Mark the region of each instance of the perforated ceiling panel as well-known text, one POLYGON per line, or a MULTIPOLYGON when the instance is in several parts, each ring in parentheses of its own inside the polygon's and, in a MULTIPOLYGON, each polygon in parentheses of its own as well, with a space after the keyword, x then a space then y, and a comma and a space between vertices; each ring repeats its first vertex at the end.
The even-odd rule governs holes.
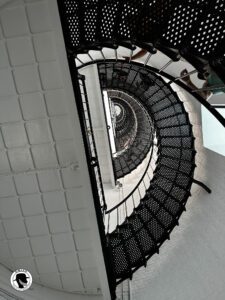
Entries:
POLYGON ((76 47, 80 45, 80 41, 81 37, 80 32, 79 10, 78 11, 79 7, 78 2, 73 0, 66 0, 64 1, 65 5, 65 13, 67 17, 69 30, 71 39, 72 46, 76 47))
POLYGON ((218 11, 225 12, 225 4, 224 0, 216 0, 215 5, 215 10, 218 11))
POLYGON ((120 17, 119 19, 118 32, 119 36, 125 39, 135 38, 134 37, 138 25, 139 27, 139 16, 144 4, 143 0, 138 1, 134 0, 130 1, 127 1, 123 4, 120 17))
POLYGON ((115 24, 116 19, 119 8, 119 6, 120 2, 117 0, 107 0, 103 2, 102 5, 101 13, 99 17, 101 21, 99 36, 104 40, 105 39, 112 39, 113 37, 114 32, 115 24))
POLYGON ((179 47, 185 39, 193 26, 204 10, 205 7, 207 7, 209 1, 205 0, 204 2, 197 1, 194 4, 190 1, 185 1, 183 2, 179 5, 175 7, 173 12, 169 20, 166 30, 163 34, 163 38, 168 42, 166 43, 173 47, 179 47))
POLYGON ((164 26, 165 26, 170 15, 170 11, 173 7, 175 1, 173 0, 150 0, 145 4, 140 15, 140 17, 137 23, 137 39, 140 39, 144 41, 147 40, 152 42, 160 38, 161 34, 164 30, 164 26))
POLYGON ((193 52, 202 57, 206 58, 210 57, 217 48, 225 38, 225 23, 224 14, 223 12, 219 14, 209 13, 208 12, 207 17, 205 17, 198 25, 191 39, 190 38, 191 49, 193 49, 193 52))
POLYGON ((96 40, 97 30, 97 22, 98 18, 97 17, 98 13, 98 9, 99 1, 97 0, 86 0, 83 2, 84 8, 84 33, 85 41, 88 42, 93 42, 96 40))

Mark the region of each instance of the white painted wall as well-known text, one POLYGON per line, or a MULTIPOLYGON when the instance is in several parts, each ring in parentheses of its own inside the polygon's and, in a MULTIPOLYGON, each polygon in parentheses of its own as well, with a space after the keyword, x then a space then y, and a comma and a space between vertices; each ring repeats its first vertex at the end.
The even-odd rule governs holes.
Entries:
MULTIPOLYGON (((0 263, 6 266, 8 270, 13 271, 19 268, 24 268, 30 271, 35 282, 41 284, 32 290, 29 299, 36 298, 40 288, 40 298, 49 299, 49 289, 42 289, 41 285, 52 289, 52 293, 56 295, 56 289, 65 292, 58 297, 72 299, 71 292, 95 295, 100 298, 104 295, 104 299, 110 299, 110 296, 94 204, 90 181, 75 100, 68 65, 56 0, 13 0, 1 7, 0 12, 0 197, 0 263)), ((10 281, 6 271, 5 280, 10 281)))

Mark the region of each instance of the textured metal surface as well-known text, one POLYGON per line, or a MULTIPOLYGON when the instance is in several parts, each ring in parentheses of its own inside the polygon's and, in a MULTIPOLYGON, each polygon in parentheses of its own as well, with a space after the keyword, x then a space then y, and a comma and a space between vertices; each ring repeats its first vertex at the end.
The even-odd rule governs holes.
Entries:
MULTIPOLYGON (((209 61, 214 60, 216 54, 220 49, 224 47, 225 35, 224 8, 224 0, 211 1, 213 0, 200 0, 196 1, 190 0, 152 0, 130 1, 106 0, 103 1, 93 0, 80 1, 66 0, 60 3, 60 8, 65 17, 64 24, 67 29, 67 43, 70 48, 75 54, 102 46, 114 47, 125 42, 137 44, 148 49, 149 44, 158 45, 160 50, 164 50, 168 53, 175 51, 180 52, 188 61, 194 65, 201 71, 201 64, 196 63, 196 58, 203 58, 209 61)), ((221 61, 215 69, 220 77, 224 78, 224 69, 221 61)))

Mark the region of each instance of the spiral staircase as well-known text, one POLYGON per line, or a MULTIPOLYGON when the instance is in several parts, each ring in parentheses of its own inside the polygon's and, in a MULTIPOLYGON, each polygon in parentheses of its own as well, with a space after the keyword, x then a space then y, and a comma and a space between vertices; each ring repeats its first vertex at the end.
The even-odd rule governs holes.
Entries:
POLYGON ((89 168, 94 194, 99 202, 99 189, 101 190, 100 201, 96 209, 101 212, 99 219, 99 226, 112 295, 114 299, 115 286, 124 280, 130 278, 135 271, 142 266, 146 266, 148 260, 153 254, 158 253, 163 242, 170 237, 170 233, 178 223, 179 218, 185 209, 185 205, 189 197, 192 184, 197 182, 209 192, 208 188, 194 178, 196 152, 191 122, 183 104, 170 85, 175 82, 188 91, 214 115, 224 127, 225 119, 207 102, 183 83, 180 76, 174 77, 164 72, 169 65, 184 59, 195 68, 189 75, 196 73, 202 74, 206 71, 213 70, 225 83, 225 23, 224 18, 225 4, 223 0, 212 1, 208 0, 166 0, 119 1, 115 0, 87 0, 83 1, 65 0, 58 2, 73 85, 78 108, 82 110, 83 97, 86 98, 86 94, 81 95, 79 81, 85 82, 78 73, 79 69, 90 64, 97 64, 101 88, 107 91, 116 105, 121 107, 117 119, 117 148, 119 153, 113 160, 116 180, 135 170, 154 147, 153 135, 155 134, 157 143, 157 159, 153 175, 145 185, 144 194, 139 192, 138 202, 131 193, 113 208, 107 209, 100 173, 93 172, 93 168, 98 167, 97 153, 89 149, 90 134, 81 112, 80 117, 89 168), (168 62, 161 68, 148 67, 148 62, 158 51, 164 53, 168 58, 168 62), (148 55, 144 64, 132 62, 132 56, 136 47, 147 49, 148 55), (118 58, 117 48, 123 46, 130 51, 130 59, 125 60, 118 58), (107 59, 103 48, 112 48, 116 56, 112 59, 107 59), (90 59, 84 63, 80 58, 79 54, 86 54, 90 59), (99 59, 92 59, 91 51, 99 52, 99 59), (119 219, 119 211, 123 206, 125 211, 124 218, 119 219), (152 82, 146 87, 143 83, 143 77, 152 82), (113 213, 116 217, 116 225, 111 227, 113 213), (122 152, 124 146, 128 142, 127 148, 122 152), (118 76, 118 70, 124 73, 118 76), (134 116, 128 119, 126 115, 134 116), (137 125, 135 128, 135 117, 137 125))
MULTIPOLYGON (((169 233, 176 224, 179 217, 184 208, 185 203, 190 193, 190 189, 195 166, 194 161, 195 154, 192 130, 188 117, 181 102, 176 96, 171 89, 168 89, 160 78, 151 72, 146 72, 146 69, 134 66, 124 63, 116 62, 114 63, 107 63, 108 69, 115 69, 114 64, 119 65, 123 69, 130 68, 123 90, 134 94, 145 107, 148 113, 154 121, 154 126, 156 131, 158 142, 158 157, 157 166, 154 172, 154 176, 148 189, 137 207, 134 207, 134 211, 123 223, 118 226, 114 232, 108 233, 109 246, 112 252, 113 261, 116 277, 120 279, 125 278, 131 275, 135 268, 146 263, 146 259, 156 252, 158 252, 159 247, 164 240, 169 237, 169 233), (149 76, 155 84, 146 90, 132 88, 140 81, 140 76, 141 72, 145 72, 145 76, 149 76), (137 72, 138 76, 134 77, 137 72)), ((115 88, 109 71, 106 75, 106 88, 115 88)), ((100 71, 105 70, 104 64, 99 64, 100 71)))

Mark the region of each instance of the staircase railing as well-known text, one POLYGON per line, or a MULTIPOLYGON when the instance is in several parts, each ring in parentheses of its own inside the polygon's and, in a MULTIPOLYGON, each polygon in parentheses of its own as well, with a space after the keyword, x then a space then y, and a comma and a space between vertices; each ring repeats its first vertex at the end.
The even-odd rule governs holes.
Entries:
POLYGON ((113 231, 116 227, 124 222, 124 221, 135 209, 139 205, 150 185, 150 182, 153 176, 156 165, 158 148, 153 134, 152 141, 152 145, 149 154, 148 161, 142 176, 141 177, 138 182, 129 194, 125 198, 124 196, 123 185, 121 184, 120 188, 122 193, 123 199, 118 203, 105 211, 105 230, 107 234, 113 231))
POLYGON ((104 215, 104 212, 107 208, 107 206, 105 198, 103 186, 100 169, 97 151, 95 142, 93 129, 89 106, 88 99, 85 82, 85 76, 79 74, 79 83, 81 92, 82 102, 82 108, 83 108, 81 112, 83 116, 82 117, 85 129, 87 141, 89 156, 89 162, 92 168, 94 177, 95 178, 98 191, 99 200, 101 205, 102 212, 104 215))
MULTIPOLYGON (((150 60, 157 52, 150 49, 152 53, 150 52, 143 64, 132 60, 132 63, 143 67, 143 66, 151 70, 155 73, 160 75, 168 79, 170 85, 174 83, 181 87, 189 93, 199 102, 208 109, 220 123, 225 127, 225 118, 208 102, 204 98, 199 95, 199 92, 206 91, 213 91, 219 89, 225 89, 225 84, 218 87, 218 85, 213 86, 205 88, 194 89, 189 87, 187 84, 182 81, 182 79, 188 76, 191 76, 199 72, 189 61, 189 65, 193 67, 193 70, 184 75, 180 75, 175 77, 164 71, 171 64, 177 62, 177 60, 171 58, 171 53, 166 51, 164 52, 160 47, 160 50, 163 54, 168 56, 168 62, 163 65, 160 69, 158 69, 149 65, 150 60)), ((90 59, 88 55, 84 62, 80 57, 85 54, 77 55, 76 54, 77 66, 78 69, 82 68, 90 64, 96 63, 100 63, 104 61, 106 63, 112 61, 112 59, 108 59, 106 53, 103 52, 108 48, 101 48, 101 50, 95 52, 99 52, 100 55, 98 59, 93 59, 95 58, 90 59)), ((124 62, 124 60, 118 58, 119 56, 117 50, 119 46, 117 44, 117 48, 113 50, 116 54, 113 60, 124 62)), ((126 61, 130 63, 133 55, 133 50, 131 50, 130 55, 126 61)), ((132 45, 134 50, 137 46, 132 45)), ((146 44, 146 50, 148 47, 146 44)), ((180 55, 179 57, 178 61, 180 59, 180 55)), ((143 47, 145 46, 143 43, 143 47)))
MULTIPOLYGON (((106 234, 107 234, 115 230, 117 226, 121 225, 124 221, 135 209, 139 205, 150 185, 151 177, 150 173, 153 174, 155 165, 153 168, 152 159, 157 160, 154 158, 158 156, 156 155, 157 149, 157 144, 153 143, 149 160, 146 168, 141 178, 131 192, 124 198, 123 192, 123 188, 121 185, 122 195, 122 199, 115 205, 109 209, 104 209, 103 212, 104 217, 105 229, 106 234)), ((167 74, 166 75, 161 70, 157 70, 149 66, 145 66, 147 69, 154 70, 155 73, 159 73, 163 76, 168 78, 170 84, 173 82, 179 83, 179 79, 173 77, 167 74)), ((142 64, 138 63, 132 62, 132 64, 142 67, 142 64)), ((204 104, 205 102, 208 107, 210 111, 211 105, 204 100, 204 104)), ((198 97, 200 102, 203 100, 199 95, 194 95, 198 97)), ((113 61, 111 60, 105 60, 105 63, 113 61)), ((185 85, 181 81, 179 85, 185 85)), ((116 60, 119 62, 125 62, 120 60, 116 60)), ((152 137, 152 141, 155 139, 152 137)), ((214 110, 213 105, 212 108, 214 110)))

